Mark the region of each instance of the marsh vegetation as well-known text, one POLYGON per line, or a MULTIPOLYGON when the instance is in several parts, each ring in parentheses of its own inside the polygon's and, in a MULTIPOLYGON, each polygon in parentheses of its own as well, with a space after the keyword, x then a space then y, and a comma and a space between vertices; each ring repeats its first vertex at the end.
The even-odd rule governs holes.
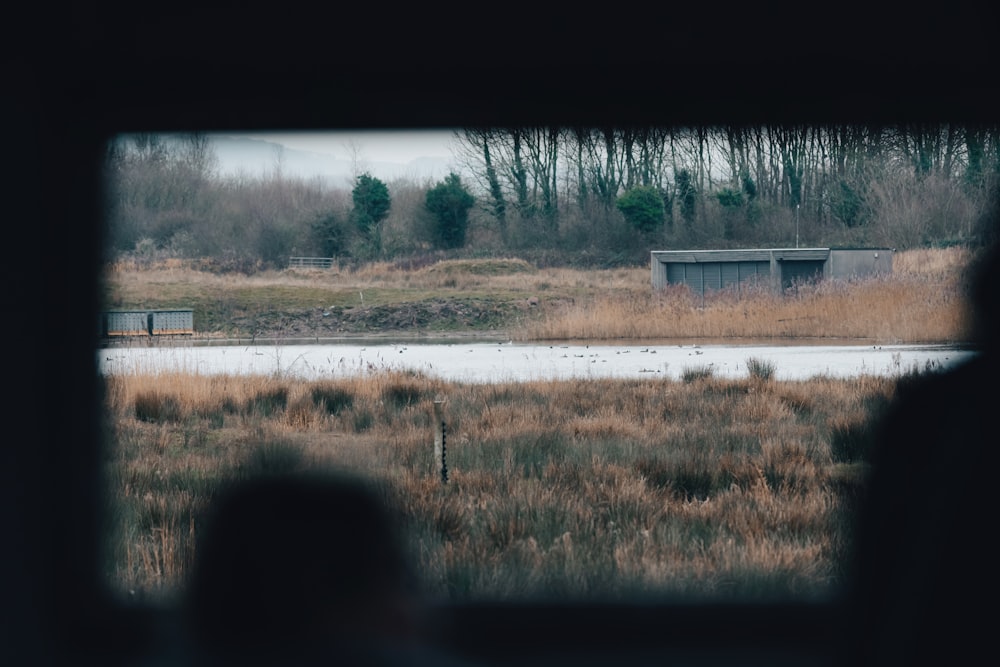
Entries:
MULTIPOLYGON (((617 599, 644 595, 726 599, 752 597, 828 598, 838 594, 868 465, 872 421, 906 376, 777 380, 773 362, 750 358, 747 377, 723 379, 706 368, 689 368, 678 378, 465 383, 388 370, 354 378, 302 380, 276 374, 239 376, 149 371, 107 376, 108 580, 121 594, 157 597, 176 595, 192 562, 202 511, 226 481, 252 474, 331 466, 368 476, 403 514, 423 586, 435 598, 453 600, 556 598, 617 599), (443 485, 433 463, 433 400, 445 400, 448 481, 443 485)), ((120 264, 109 271, 108 294, 115 305, 196 303, 196 318, 220 336, 238 316, 275 318, 274 334, 300 315, 383 307, 397 312, 412 304, 463 299, 510 312, 495 323, 517 338, 769 337, 859 337, 901 342, 961 342, 965 337, 964 273, 971 251, 954 248, 898 252, 892 277, 807 287, 794 294, 719 294, 703 305, 679 291, 651 292, 647 267, 587 271, 536 267, 519 260, 448 261, 415 268, 381 264, 342 270, 276 272, 234 279, 178 262, 142 267, 120 264)))
POLYGON ((412 374, 385 373, 361 379, 301 382, 274 377, 171 375, 114 376, 108 379, 107 405, 113 433, 107 459, 111 514, 108 574, 115 590, 143 596, 169 596, 179 591, 193 558, 200 513, 225 481, 245 475, 326 466, 355 471, 374 480, 406 519, 412 553, 428 594, 439 599, 464 600, 554 597, 613 599, 638 595, 674 595, 715 598, 789 596, 811 599, 836 595, 843 576, 855 507, 864 485, 871 412, 891 398, 897 379, 874 377, 774 382, 764 364, 751 378, 724 381, 707 373, 678 380, 502 383, 486 385, 447 383, 412 374), (448 482, 442 483, 433 460, 433 400, 445 400, 448 482))
POLYGON ((956 343, 966 340, 968 325, 965 303, 966 268, 975 257, 973 249, 955 248, 912 250, 896 253, 892 275, 867 280, 822 282, 779 295, 764 291, 723 291, 701 298, 682 288, 652 291, 648 264, 614 269, 588 270, 555 267, 541 268, 519 259, 448 260, 422 265, 379 263, 319 270, 282 270, 248 276, 213 273, 193 262, 174 260, 144 264, 122 260, 108 267, 104 301, 110 309, 151 308, 192 308, 197 337, 269 338, 274 340, 332 338, 356 335, 421 335, 499 333, 518 341, 564 340, 739 339, 805 338, 874 340, 880 343, 956 343))

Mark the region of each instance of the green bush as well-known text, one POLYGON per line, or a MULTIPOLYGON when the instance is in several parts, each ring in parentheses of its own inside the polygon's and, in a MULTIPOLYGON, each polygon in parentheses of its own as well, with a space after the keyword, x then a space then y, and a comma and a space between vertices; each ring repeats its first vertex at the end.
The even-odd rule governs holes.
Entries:
POLYGON ((640 186, 623 193, 617 200, 616 205, 618 209, 629 223, 640 231, 646 232, 656 231, 663 223, 665 218, 664 197, 657 188, 649 186, 640 186))
POLYGON ((425 203, 427 210, 434 216, 435 222, 434 234, 436 245, 445 249, 460 248, 465 245, 469 211, 475 203, 475 199, 462 184, 459 176, 451 172, 443 181, 427 192, 425 203))

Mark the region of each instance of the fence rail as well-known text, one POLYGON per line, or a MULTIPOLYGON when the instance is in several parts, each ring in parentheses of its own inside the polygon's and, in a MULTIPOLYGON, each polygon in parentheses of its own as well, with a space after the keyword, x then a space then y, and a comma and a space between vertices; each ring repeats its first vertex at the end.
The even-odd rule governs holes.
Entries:
POLYGON ((333 258, 315 257, 289 257, 289 268, 315 268, 328 269, 332 267, 333 262, 333 258))

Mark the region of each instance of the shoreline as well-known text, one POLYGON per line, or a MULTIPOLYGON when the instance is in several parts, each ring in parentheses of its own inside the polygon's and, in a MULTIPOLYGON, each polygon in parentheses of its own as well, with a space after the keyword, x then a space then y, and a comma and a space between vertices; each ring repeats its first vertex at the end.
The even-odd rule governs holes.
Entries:
POLYGON ((562 345, 579 346, 616 344, 629 345, 680 346, 747 346, 852 346, 856 345, 889 346, 903 345, 948 346, 960 349, 975 349, 975 344, 969 341, 918 341, 882 340, 871 337, 855 338, 812 336, 697 338, 599 338, 514 340, 505 330, 437 333, 400 331, 332 336, 254 336, 248 337, 183 335, 119 337, 101 340, 99 347, 105 349, 136 347, 198 347, 259 345, 264 346, 339 345, 410 343, 431 345, 464 342, 511 343, 526 345, 562 345))

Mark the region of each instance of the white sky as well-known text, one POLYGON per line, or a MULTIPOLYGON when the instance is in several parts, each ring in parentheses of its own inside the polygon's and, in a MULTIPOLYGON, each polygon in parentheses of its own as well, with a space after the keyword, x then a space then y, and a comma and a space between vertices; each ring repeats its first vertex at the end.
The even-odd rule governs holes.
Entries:
POLYGON ((452 157, 451 145, 453 140, 453 130, 400 130, 396 131, 371 131, 327 132, 255 133, 242 136, 279 143, 289 148, 333 155, 336 159, 352 159, 356 150, 360 160, 406 163, 419 157, 452 157))

